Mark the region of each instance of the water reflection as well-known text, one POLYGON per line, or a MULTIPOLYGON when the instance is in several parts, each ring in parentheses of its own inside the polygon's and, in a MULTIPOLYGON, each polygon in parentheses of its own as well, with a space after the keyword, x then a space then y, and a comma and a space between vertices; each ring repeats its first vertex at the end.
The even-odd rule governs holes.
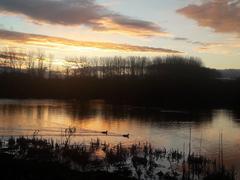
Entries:
MULTIPOLYGON (((192 128, 192 147, 195 152, 200 152, 214 158, 218 158, 219 132, 223 132, 224 146, 224 161, 230 165, 234 165, 240 169, 240 111, 236 110, 212 110, 176 111, 162 110, 158 108, 145 108, 126 106, 113 106, 104 104, 102 101, 94 101, 86 103, 82 103, 48 100, 0 100, 0 123, 1 128, 15 129, 18 128, 30 128, 34 129, 49 128, 62 128, 70 126, 92 130, 100 131, 107 130, 119 134, 123 134, 130 133, 130 140, 121 136, 105 136, 102 134, 97 134, 90 136, 82 136, 73 139, 76 141, 87 141, 98 137, 111 143, 135 143, 139 141, 149 141, 156 147, 176 148, 176 149, 188 151, 189 135, 189 129, 192 128)), ((25 131, 17 132, 15 130, 2 132, 1 135, 6 134, 10 135, 16 133, 31 135, 33 132, 25 131)))

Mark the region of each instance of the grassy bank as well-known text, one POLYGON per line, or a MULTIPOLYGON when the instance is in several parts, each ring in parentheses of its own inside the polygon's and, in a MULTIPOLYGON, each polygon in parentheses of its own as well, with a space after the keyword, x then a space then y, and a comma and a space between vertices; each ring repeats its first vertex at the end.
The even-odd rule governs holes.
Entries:
POLYGON ((100 179, 98 178, 109 179, 113 178, 120 179, 153 179, 157 178, 168 179, 193 179, 197 177, 200 179, 234 179, 234 171, 229 171, 225 169, 223 164, 218 164, 217 161, 208 159, 200 154, 195 154, 191 152, 182 152, 178 150, 155 149, 148 143, 142 143, 125 146, 118 144, 114 146, 103 142, 98 139, 87 144, 69 144, 69 136, 66 136, 66 141, 62 143, 54 142, 52 139, 48 140, 34 137, 30 138, 21 137, 15 138, 1 139, 1 151, 0 156, 3 172, 6 172, 2 176, 6 179, 16 179, 20 177, 24 179, 74 179, 78 178, 85 179, 100 179))
POLYGON ((120 174, 114 173, 100 172, 80 172, 76 170, 73 170, 66 166, 57 162, 53 162, 49 161, 48 162, 39 160, 38 161, 34 160, 20 159, 14 157, 16 156, 6 153, 0 153, 1 171, 1 179, 4 180, 15 180, 19 179, 30 180, 73 180, 85 179, 92 180, 101 179, 112 180, 113 178, 117 180, 119 179, 128 180, 134 179, 135 178, 125 177, 120 174))

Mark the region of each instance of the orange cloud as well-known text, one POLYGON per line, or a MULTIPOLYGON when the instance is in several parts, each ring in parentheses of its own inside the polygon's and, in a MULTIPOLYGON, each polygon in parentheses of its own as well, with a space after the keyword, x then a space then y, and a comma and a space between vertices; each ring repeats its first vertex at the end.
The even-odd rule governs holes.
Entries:
POLYGON ((240 43, 237 41, 225 41, 227 42, 217 43, 207 43, 197 48, 196 49, 197 52, 207 53, 218 54, 231 54, 232 52, 239 51, 240 45, 240 43))
POLYGON ((170 36, 169 33, 162 31, 158 31, 159 27, 156 25, 152 24, 151 27, 152 28, 146 28, 148 23, 143 21, 139 24, 133 21, 136 21, 133 19, 123 19, 120 17, 112 19, 110 18, 104 18, 98 21, 98 23, 102 25, 93 28, 96 31, 104 31, 109 32, 126 34, 130 35, 141 36, 149 37, 150 36, 170 36))
POLYGON ((115 12, 110 10, 105 6, 99 4, 94 0, 0 0, 0 9, 1 13, 3 13, 23 15, 31 19, 37 23, 42 24, 40 23, 54 24, 66 26, 77 26, 84 25, 98 31, 110 31, 130 34, 131 35, 145 36, 164 35, 168 34, 157 24, 153 22, 134 18, 129 17, 115 12))
POLYGON ((103 49, 115 50, 119 51, 134 52, 149 52, 162 53, 177 54, 182 53, 182 52, 175 50, 153 47, 124 44, 113 43, 107 42, 101 42, 81 41, 71 40, 69 39, 50 36, 40 35, 34 34, 30 34, 18 32, 4 30, 0 30, 0 39, 3 41, 8 41, 23 44, 25 43, 31 45, 37 45, 41 46, 45 45, 46 46, 50 45, 53 46, 53 44, 60 45, 72 46, 81 47, 87 47, 103 49))
POLYGON ((196 21, 201 26, 205 27, 209 27, 213 29, 217 32, 226 33, 234 33, 240 35, 240 1, 238 0, 211 0, 206 2, 199 5, 189 5, 181 9, 177 10, 178 13, 182 14, 187 17, 196 21))

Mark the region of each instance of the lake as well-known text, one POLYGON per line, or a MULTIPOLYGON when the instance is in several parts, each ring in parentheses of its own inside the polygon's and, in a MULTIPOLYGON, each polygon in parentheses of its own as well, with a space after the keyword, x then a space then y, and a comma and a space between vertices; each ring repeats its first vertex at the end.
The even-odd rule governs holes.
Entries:
POLYGON ((80 136, 72 138, 72 141, 80 143, 89 141, 93 139, 99 138, 104 141, 114 144, 121 142, 127 145, 132 143, 145 142, 149 142, 155 147, 165 147, 168 149, 172 148, 187 152, 189 148, 190 130, 191 128, 192 151, 217 159, 219 154, 219 134, 223 133, 223 141, 224 163, 230 167, 233 166, 237 169, 240 169, 240 112, 235 110, 228 109, 194 110, 189 111, 185 110, 165 110, 157 108, 146 108, 127 106, 115 106, 106 104, 102 101, 93 101, 81 103, 72 101, 42 100, 12 100, 2 99, 0 102, 0 136, 8 136, 33 135, 34 130, 40 129, 38 136, 42 136, 53 137, 60 141, 65 137, 57 136, 63 134, 64 128, 71 127, 76 127, 81 134, 80 136), (100 131, 109 131, 109 136, 104 135, 100 131), (130 133, 130 138, 125 138, 121 135, 130 133))

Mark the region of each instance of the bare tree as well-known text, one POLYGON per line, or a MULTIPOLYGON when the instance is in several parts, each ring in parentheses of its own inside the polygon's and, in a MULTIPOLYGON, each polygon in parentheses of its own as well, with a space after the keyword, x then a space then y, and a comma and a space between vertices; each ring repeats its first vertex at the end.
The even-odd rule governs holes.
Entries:
POLYGON ((52 75, 52 65, 54 57, 52 54, 49 54, 48 59, 48 75, 50 79, 52 75))
POLYGON ((44 65, 44 60, 45 62, 46 57, 45 53, 39 50, 37 54, 37 57, 36 57, 38 64, 38 68, 37 66, 38 72, 38 76, 43 77, 45 72, 46 68, 44 65))
POLYGON ((34 57, 34 53, 35 52, 31 51, 29 52, 28 52, 26 56, 27 56, 26 59, 25 64, 26 62, 26 66, 28 73, 32 74, 30 73, 34 73, 35 63, 34 57))

